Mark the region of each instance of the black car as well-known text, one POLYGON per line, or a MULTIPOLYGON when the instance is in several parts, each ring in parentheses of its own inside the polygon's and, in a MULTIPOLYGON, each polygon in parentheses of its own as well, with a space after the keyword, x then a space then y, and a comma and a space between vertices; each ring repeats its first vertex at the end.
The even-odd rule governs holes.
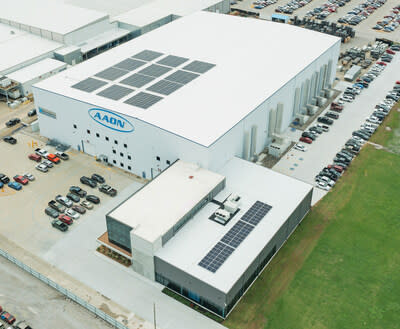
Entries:
POLYGON ((353 158, 348 155, 342 152, 338 152, 336 155, 337 158, 343 158, 350 162, 352 159, 353 158))
POLYGON ((3 138, 3 142, 4 141, 10 144, 16 144, 17 142, 17 141, 14 137, 8 136, 7 136, 3 138))
POLYGON ((354 131, 352 134, 352 136, 355 136, 363 139, 364 140, 368 140, 369 138, 369 136, 360 131, 354 131))
POLYGON ((324 115, 327 116, 328 118, 337 119, 339 118, 339 114, 332 112, 328 112, 324 115))
POLYGON ((333 162, 335 163, 334 164, 339 166, 343 168, 345 170, 346 170, 348 166, 349 165, 345 163, 338 160, 333 162))
POLYGON ((45 213, 51 217, 56 218, 59 216, 59 212, 56 210, 50 207, 48 207, 45 209, 45 213))
POLYGON ((338 162, 347 163, 345 164, 349 165, 351 161, 344 157, 340 156, 338 156, 340 157, 336 156, 333 161, 334 162, 338 162))
POLYGON ((304 137, 306 137, 312 139, 313 141, 315 140, 317 136, 314 134, 310 132, 306 131, 307 132, 303 132, 301 136, 304 137))
POLYGON ((52 221, 52 226, 63 232, 64 232, 68 230, 68 225, 64 223, 60 220, 56 220, 58 219, 52 221))
POLYGON ((100 198, 94 195, 87 195, 86 198, 86 200, 91 202, 95 204, 99 204, 100 202, 100 198))
POLYGON ((99 187, 99 191, 104 193, 113 197, 117 194, 117 190, 108 185, 104 184, 103 184, 99 187))
POLYGON ((91 178, 92 180, 101 184, 104 184, 105 183, 105 179, 101 176, 97 174, 93 173, 95 174, 92 174, 91 178))
POLYGON ((352 158, 356 157, 355 156, 354 153, 353 153, 350 151, 344 148, 345 149, 342 149, 339 153, 341 152, 342 153, 346 154, 352 158))
POLYGON ((315 126, 311 127, 309 129, 312 133, 317 134, 321 134, 323 133, 323 129, 319 127, 315 126))
POLYGON ((77 186, 71 186, 69 190, 72 193, 77 195, 82 198, 83 197, 85 197, 87 193, 86 191, 77 186))
POLYGON ((333 124, 333 120, 327 117, 318 117, 317 121, 321 123, 328 124, 326 125, 331 125, 333 124))
POLYGON ((68 198, 72 201, 76 203, 80 202, 80 198, 77 194, 71 193, 69 193, 65 196, 68 198))
POLYGON ((374 116, 381 120, 382 120, 387 116, 383 113, 382 112, 382 111, 374 111, 373 114, 374 116))
POLYGON ((29 111, 27 115, 29 116, 27 117, 31 117, 36 115, 37 113, 36 109, 33 109, 29 111))
POLYGON ((4 184, 8 184, 10 180, 9 177, 4 174, 0 173, 0 181, 4 184))
POLYGON ((80 179, 80 182, 85 185, 87 185, 93 188, 97 186, 97 182, 86 176, 82 176, 80 179))
POLYGON ((13 118, 6 122, 6 127, 10 127, 14 126, 20 122, 21 120, 18 118, 13 118))

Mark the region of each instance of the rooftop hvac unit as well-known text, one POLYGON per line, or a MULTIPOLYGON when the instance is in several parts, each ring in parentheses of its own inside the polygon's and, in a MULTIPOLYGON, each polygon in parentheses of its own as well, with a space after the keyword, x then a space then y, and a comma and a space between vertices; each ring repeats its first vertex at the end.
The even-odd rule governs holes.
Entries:
POLYGON ((4 76, 3 76, 1 77, 0 78, 0 86, 3 88, 5 88, 11 85, 11 80, 8 78, 4 76))
POLYGON ((240 197, 239 195, 235 194, 232 193, 232 195, 231 193, 227 199, 228 201, 236 203, 239 203, 240 197))
POLYGON ((223 209, 217 209, 214 214, 215 214, 216 217, 225 221, 228 221, 230 217, 230 213, 227 211, 223 209))
POLYGON ((226 200, 224 203, 224 210, 228 211, 230 214, 234 214, 237 210, 238 208, 238 204, 235 202, 231 202, 233 201, 226 200))

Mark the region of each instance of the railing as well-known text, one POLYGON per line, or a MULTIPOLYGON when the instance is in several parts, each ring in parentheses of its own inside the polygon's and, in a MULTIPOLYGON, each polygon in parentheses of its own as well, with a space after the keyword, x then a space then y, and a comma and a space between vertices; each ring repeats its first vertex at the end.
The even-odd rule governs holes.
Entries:
POLYGON ((85 301, 68 290, 64 288, 58 284, 20 261, 5 251, 0 248, 0 256, 2 256, 22 269, 38 279, 49 286, 53 288, 71 300, 77 303, 91 312, 98 317, 102 319, 111 325, 115 328, 120 329, 127 329, 129 328, 122 324, 112 317, 89 303, 85 301))

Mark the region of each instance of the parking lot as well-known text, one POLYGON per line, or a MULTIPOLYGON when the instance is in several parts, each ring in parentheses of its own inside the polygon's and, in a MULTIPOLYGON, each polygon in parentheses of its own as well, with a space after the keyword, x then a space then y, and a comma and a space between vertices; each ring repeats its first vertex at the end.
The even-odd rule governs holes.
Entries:
MULTIPOLYGON (((332 163, 335 155, 344 145, 346 141, 350 138, 353 131, 358 129, 368 116, 372 114, 375 106, 379 101, 384 99, 388 91, 392 89, 394 82, 400 78, 400 55, 398 52, 393 60, 379 76, 371 83, 369 88, 364 90, 355 99, 352 103, 346 103, 345 107, 338 120, 335 120, 329 131, 320 135, 311 145, 305 144, 308 150, 304 152, 291 149, 272 169, 296 178, 312 184, 315 183, 314 178, 325 166, 332 163)), ((321 198, 327 193, 317 188, 314 189, 313 204, 321 198)), ((334 88, 343 90, 352 83, 341 82, 334 88)), ((299 130, 294 133, 292 131, 290 134, 294 140, 302 134, 299 130)), ((314 121, 310 126, 317 124, 314 121)))

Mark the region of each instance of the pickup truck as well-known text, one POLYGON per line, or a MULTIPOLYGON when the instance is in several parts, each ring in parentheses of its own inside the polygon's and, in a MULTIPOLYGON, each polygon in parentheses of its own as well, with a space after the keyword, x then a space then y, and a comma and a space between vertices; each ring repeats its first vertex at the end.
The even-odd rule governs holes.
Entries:
POLYGON ((56 210, 60 213, 63 213, 65 210, 67 208, 54 200, 50 200, 52 201, 49 201, 48 205, 52 208, 56 210))
POLYGON ((40 148, 36 148, 35 151, 36 154, 40 156, 45 158, 48 153, 46 150, 40 148))
POLYGON ((46 155, 48 156, 46 156, 48 160, 56 164, 60 163, 60 159, 54 154, 50 153, 48 154, 46 155))

